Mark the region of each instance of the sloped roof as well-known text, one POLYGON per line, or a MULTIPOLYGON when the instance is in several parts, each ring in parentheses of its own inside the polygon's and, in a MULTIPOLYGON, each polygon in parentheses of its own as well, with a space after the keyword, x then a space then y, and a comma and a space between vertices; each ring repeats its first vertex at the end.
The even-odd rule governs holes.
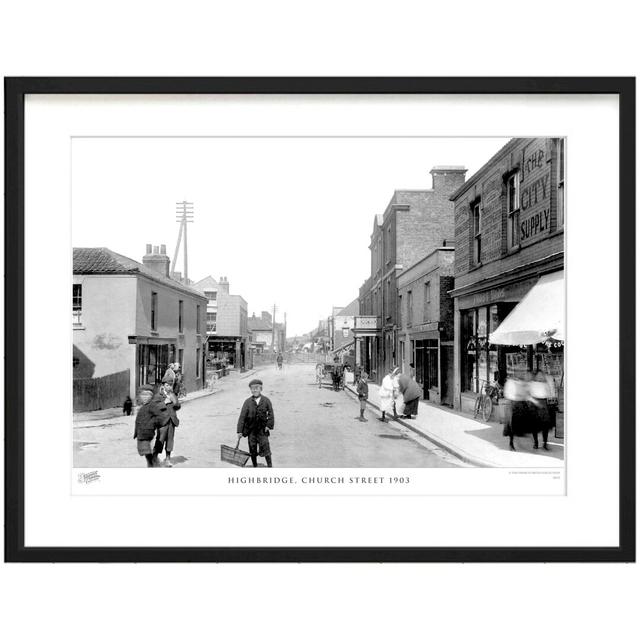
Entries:
POLYGON ((105 247, 89 248, 79 248, 73 247, 73 274, 80 274, 104 275, 121 274, 142 275, 149 279, 197 297, 204 297, 197 291, 175 280, 163 276, 159 273, 132 259, 117 253, 105 247))
POLYGON ((210 275, 196 282, 192 285, 196 290, 203 291, 211 287, 218 287, 218 282, 210 275))
POLYGON ((250 317, 247 319, 248 327, 248 331, 272 331, 272 324, 268 321, 265 320, 260 317, 250 317))

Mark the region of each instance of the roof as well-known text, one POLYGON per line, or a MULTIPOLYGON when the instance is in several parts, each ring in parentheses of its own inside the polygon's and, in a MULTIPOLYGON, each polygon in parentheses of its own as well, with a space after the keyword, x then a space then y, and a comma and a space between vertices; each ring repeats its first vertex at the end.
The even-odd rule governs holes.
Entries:
POLYGON ((216 288, 218 287, 218 283, 213 277, 209 275, 193 284, 194 288, 200 291, 209 290, 210 287, 216 288))
POLYGON ((89 248, 77 248, 73 247, 73 274, 107 275, 118 274, 140 275, 175 289, 197 297, 203 297, 199 292, 175 280, 164 276, 142 264, 132 259, 117 253, 105 247, 89 248))
POLYGON ((259 317, 250 317, 247 319, 248 327, 249 331, 272 331, 272 324, 268 321, 264 320, 259 317))
POLYGON ((489 168, 524 138, 512 138, 497 151, 485 164, 470 177, 455 191, 449 196, 449 200, 454 201, 461 195, 470 188, 475 185, 478 180, 487 170, 489 168))

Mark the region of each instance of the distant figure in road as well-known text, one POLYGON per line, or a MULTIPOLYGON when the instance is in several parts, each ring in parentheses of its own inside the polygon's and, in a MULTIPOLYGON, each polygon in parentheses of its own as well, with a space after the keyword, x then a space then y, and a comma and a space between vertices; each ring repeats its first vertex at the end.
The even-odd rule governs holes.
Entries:
POLYGON ((417 415, 419 402, 422 392, 419 385, 413 378, 406 374, 402 374, 397 377, 398 387, 399 391, 402 395, 405 407, 402 417, 408 419, 413 419, 413 416, 417 415))
POLYGON ((409 366, 409 374, 411 378, 415 380, 416 373, 415 364, 416 363, 411 362, 409 366))
POLYGON ((137 447, 139 455, 144 456, 148 467, 158 466, 157 461, 157 456, 152 449, 151 442, 160 427, 165 423, 167 415, 167 410, 159 396, 154 394, 153 386, 149 385, 144 385, 139 388, 137 400, 140 406, 136 416, 133 438, 137 440, 137 447))
POLYGON ((131 415, 133 406, 133 403, 129 395, 127 395, 123 405, 123 413, 129 416, 131 415))
POLYGON ((380 407, 382 414, 380 421, 387 422, 386 414, 391 411, 393 411, 394 419, 397 419, 397 415, 395 405, 395 395, 396 391, 395 382, 395 377, 398 371, 398 367, 394 367, 390 371, 383 379, 379 392, 380 403, 380 407))
POLYGON ((181 407, 174 393, 171 385, 167 382, 162 385, 160 392, 161 402, 165 406, 166 412, 164 421, 161 427, 159 428, 154 447, 154 453, 157 458, 164 448, 165 454, 164 466, 172 467, 171 456, 174 447, 175 429, 179 424, 179 420, 176 413, 181 407))
POLYGON ((343 372, 343 366, 341 365, 338 357, 335 357, 332 371, 331 376, 332 376, 333 390, 338 392, 340 389, 343 372))
POLYGON ((249 449, 253 467, 258 467, 257 456, 265 458, 268 467, 272 467, 272 457, 269 440, 269 432, 274 429, 275 422, 272 404, 268 397, 262 395, 262 380, 254 379, 248 384, 252 395, 244 401, 237 425, 237 433, 248 438, 249 449))
POLYGON ((276 358, 277 367, 280 371, 282 368, 283 362, 283 358, 282 353, 278 353, 277 357, 276 358))
POLYGON ((360 412, 359 421, 364 422, 369 422, 364 416, 365 410, 369 392, 368 381, 367 383, 368 377, 367 373, 363 371, 360 375, 357 384, 356 388, 360 404, 360 412))

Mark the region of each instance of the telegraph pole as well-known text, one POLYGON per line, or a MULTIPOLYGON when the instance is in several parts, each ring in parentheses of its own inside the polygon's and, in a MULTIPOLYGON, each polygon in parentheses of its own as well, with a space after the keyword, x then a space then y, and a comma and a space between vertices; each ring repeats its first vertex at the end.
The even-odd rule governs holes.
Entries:
POLYGON ((184 282, 188 284, 188 256, 187 233, 187 224, 193 222, 194 218, 194 204, 186 201, 176 202, 176 221, 180 223, 180 228, 170 275, 174 276, 175 273, 178 255, 182 238, 184 235, 184 247, 183 251, 184 257, 184 282))
POLYGON ((276 307, 275 302, 273 306, 272 328, 272 347, 275 351, 276 345, 276 307))

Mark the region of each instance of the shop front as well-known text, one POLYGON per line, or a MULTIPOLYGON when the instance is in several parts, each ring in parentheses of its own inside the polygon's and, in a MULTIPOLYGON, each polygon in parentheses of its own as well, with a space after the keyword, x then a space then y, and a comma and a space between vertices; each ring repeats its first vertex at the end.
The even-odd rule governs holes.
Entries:
POLYGON ((161 382, 170 363, 178 361, 178 353, 175 341, 152 339, 154 338, 137 338, 136 351, 136 370, 137 372, 136 383, 138 387, 145 384, 157 385, 161 382))
POLYGON ((216 368, 217 365, 223 363, 228 367, 241 368, 245 366, 246 345, 246 341, 235 335, 230 337, 209 337, 208 344, 208 351, 206 363, 208 368, 216 368))
MULTIPOLYGON (((553 378, 560 403, 564 380, 564 283, 563 270, 465 296, 459 296, 456 300, 458 327, 457 345, 459 369, 456 377, 459 389, 457 408, 467 412, 473 412, 476 397, 484 385, 497 382, 502 386, 508 377, 521 377, 526 374, 541 371, 553 378)), ((498 407, 498 417, 502 413, 498 407)))

